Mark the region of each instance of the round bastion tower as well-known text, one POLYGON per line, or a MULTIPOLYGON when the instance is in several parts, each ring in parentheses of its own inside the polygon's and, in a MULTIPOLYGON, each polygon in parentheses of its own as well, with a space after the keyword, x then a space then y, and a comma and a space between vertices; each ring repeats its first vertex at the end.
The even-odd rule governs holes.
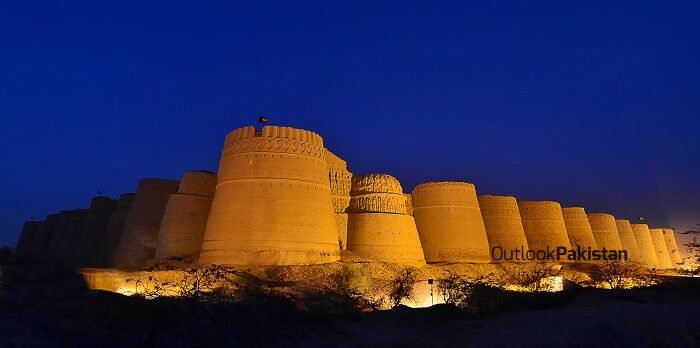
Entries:
POLYGON ((413 204, 413 213, 427 263, 446 262, 460 262, 489 263, 491 259, 485 226, 483 221, 476 194, 476 190, 473 184, 462 182, 430 182, 416 186, 412 192, 413 204))
POLYGON ((407 214, 406 207, 406 199, 399 181, 390 175, 382 174, 353 175, 352 182, 351 197, 348 210, 348 244, 347 249, 357 256, 378 261, 420 266, 425 265, 425 260, 414 218, 407 214))
POLYGON ((340 252, 329 183, 329 175, 322 138, 317 134, 310 131, 288 127, 266 126, 257 134, 255 127, 249 126, 232 131, 227 135, 218 173, 218 180, 200 254, 200 263, 238 265, 288 265, 317 264, 338 261, 340 252))
POLYGON ((642 261, 647 267, 659 267, 658 257, 656 255, 656 251, 653 243, 648 225, 644 224, 631 224, 632 229, 639 249, 642 261))

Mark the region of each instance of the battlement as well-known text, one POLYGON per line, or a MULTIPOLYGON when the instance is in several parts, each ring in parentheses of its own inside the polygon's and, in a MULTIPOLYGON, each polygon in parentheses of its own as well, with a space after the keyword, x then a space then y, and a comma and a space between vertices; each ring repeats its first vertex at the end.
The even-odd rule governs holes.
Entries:
POLYGON ((263 127, 262 131, 258 133, 255 126, 247 126, 231 131, 226 137, 226 142, 256 137, 293 139, 314 144, 323 147, 323 141, 321 136, 315 132, 291 127, 275 126, 267 126, 263 127))
POLYGON ((351 196, 366 194, 379 193, 403 194, 403 190, 398 180, 393 177, 393 176, 385 174, 364 174, 360 175, 353 175, 352 178, 351 193, 350 191, 351 196))

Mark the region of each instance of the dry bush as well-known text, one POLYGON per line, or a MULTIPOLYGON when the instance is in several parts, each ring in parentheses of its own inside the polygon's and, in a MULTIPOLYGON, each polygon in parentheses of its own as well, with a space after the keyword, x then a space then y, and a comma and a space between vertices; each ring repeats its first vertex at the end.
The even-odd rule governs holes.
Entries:
POLYGON ((696 276, 700 275, 700 241, 697 240, 697 238, 693 238, 693 240, 685 244, 684 245, 687 251, 687 255, 686 259, 689 266, 681 270, 681 272, 689 276, 696 276))
POLYGON ((388 291, 387 296, 389 303, 392 308, 398 307, 403 300, 414 300, 414 293, 413 289, 414 285, 417 281, 417 272, 415 268, 404 268, 399 270, 397 274, 388 284, 388 291))
POLYGON ((542 262, 534 264, 514 264, 504 268, 505 278, 505 283, 515 285, 523 288, 529 291, 536 292, 547 290, 544 282, 547 278, 560 275, 562 271, 560 267, 542 262))
POLYGON ((606 286, 612 289, 624 289, 638 287, 646 287, 660 284, 661 280, 654 271, 649 271, 638 263, 629 261, 612 261, 601 264, 594 265, 590 275, 592 281, 595 286, 600 287, 606 286))

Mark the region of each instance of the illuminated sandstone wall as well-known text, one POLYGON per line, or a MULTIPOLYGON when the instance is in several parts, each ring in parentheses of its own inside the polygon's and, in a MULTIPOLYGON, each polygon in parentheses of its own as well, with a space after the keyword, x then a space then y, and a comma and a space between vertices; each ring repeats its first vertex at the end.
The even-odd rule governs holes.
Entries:
POLYGON ((71 218, 73 211, 61 211, 58 215, 56 222, 54 226, 48 251, 47 256, 50 259, 56 259, 59 253, 59 248, 64 237, 68 230, 69 225, 71 221, 71 218))
POLYGON ((53 234, 53 231, 59 216, 59 214, 52 214, 47 216, 45 220, 40 223, 38 227, 34 238, 32 242, 30 254, 34 256, 43 258, 48 256, 49 248, 53 234))
POLYGON ((156 249, 155 258, 159 259, 171 257, 192 257, 195 261, 200 253, 207 221, 216 187, 217 178, 215 173, 204 171, 187 171, 180 182, 178 192, 170 195, 161 225, 156 249))
POLYGON ((89 210, 87 209, 77 209, 72 212, 67 229, 60 242, 56 256, 56 259, 69 262, 75 262, 78 256, 80 239, 84 230, 89 210))
POLYGON ((383 262, 387 262, 414 265, 424 265, 425 261, 414 219, 406 213, 405 197, 400 184, 397 180, 389 175, 380 174, 353 175, 352 182, 351 198, 348 210, 348 244, 347 249, 358 256, 383 262))
POLYGON ((649 229, 647 224, 631 224, 632 229, 637 243, 640 254, 641 259, 643 263, 648 267, 658 267, 659 263, 649 229))
POLYGON ((482 195, 478 197, 478 201, 484 223, 490 250, 499 247, 505 252, 522 248, 525 251, 529 250, 516 199, 510 196, 502 196, 482 195))
POLYGON ((663 229, 664 235, 664 240, 668 250, 671 261, 675 267, 678 263, 681 263, 682 259, 681 254, 676 241, 673 229, 663 229))
POLYGON ((103 196, 97 196, 92 199, 89 211, 86 220, 84 229, 78 243, 78 248, 75 259, 80 264, 96 265, 99 261, 99 250, 102 239, 103 240, 110 217, 116 206, 116 200, 103 196))
POLYGON ((587 215, 590 223, 597 246, 601 250, 604 248, 610 250, 622 250, 622 244, 617 229, 617 225, 614 216, 609 214, 595 213, 587 215))
POLYGON ((623 220, 619 219, 615 221, 621 243, 623 249, 627 251, 628 255, 628 260, 638 262, 642 261, 641 253, 637 244, 636 239, 629 220, 623 220))
POLYGON ((116 267, 128 269, 143 267, 146 262, 154 257, 158 234, 167 203, 170 194, 177 192, 178 186, 178 181, 162 179, 149 178, 140 180, 126 219, 121 237, 114 258, 114 263, 116 267))
POLYGON ((16 245, 15 250, 17 253, 24 254, 30 254, 32 249, 32 245, 34 241, 34 238, 38 229, 40 222, 34 221, 25 221, 21 233, 16 245))
POLYGON ((546 201, 519 201, 518 205, 528 245, 530 250, 546 250, 547 248, 554 249, 561 246, 570 249, 570 244, 565 223, 560 204, 556 202, 546 201))
POLYGON ((309 131, 287 127, 267 126, 257 135, 255 127, 249 126, 232 131, 227 135, 218 173, 218 182, 200 255, 200 262, 205 263, 239 265, 283 265, 328 263, 340 260, 339 247, 323 141, 319 135, 309 131))
POLYGON ((114 263, 113 262, 122 234, 131 203, 134 197, 133 193, 121 194, 116 204, 116 208, 111 214, 103 237, 100 244, 97 262, 97 266, 108 267, 113 267, 114 263))
POLYGON ((658 261, 658 269, 666 269, 673 268, 673 264, 665 242, 664 237, 663 229, 656 228, 652 229, 649 229, 651 237, 652 242, 655 250, 658 261))
POLYGON ((406 211, 408 215, 413 216, 413 199, 411 194, 404 194, 406 197, 406 211))
POLYGON ((562 215, 563 215, 567 232, 572 248, 579 246, 583 249, 591 248, 592 250, 597 248, 593 233, 585 209, 580 207, 567 207, 562 209, 562 215))
POLYGON ((325 157, 328 165, 328 169, 330 184, 330 188, 334 212, 339 243, 343 249, 347 249, 347 228, 348 218, 347 209, 349 205, 352 175, 347 169, 347 165, 345 161, 326 149, 325 157))
POLYGON ((414 209, 414 216, 427 263, 442 262, 469 262, 486 263, 490 262, 490 252, 484 224, 476 195, 475 185, 462 182, 431 182, 416 186, 412 193, 414 209))

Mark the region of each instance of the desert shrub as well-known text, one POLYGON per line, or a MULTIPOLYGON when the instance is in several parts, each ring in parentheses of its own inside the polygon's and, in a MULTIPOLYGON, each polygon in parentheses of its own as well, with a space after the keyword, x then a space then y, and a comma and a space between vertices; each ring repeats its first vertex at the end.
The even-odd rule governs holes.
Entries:
POLYGON ((417 271, 413 268, 404 268, 399 270, 395 277, 388 282, 388 291, 387 296, 389 303, 392 308, 398 307, 403 300, 414 300, 414 293, 413 289, 414 285, 417 281, 417 271))
POLYGON ((591 279, 594 285, 598 287, 608 287, 611 289, 622 289, 638 287, 645 287, 661 284, 661 278, 657 276, 655 272, 647 270, 638 263, 627 261, 612 261, 594 265, 590 274, 591 279))
POLYGON ((684 245, 687 251, 687 256, 685 261, 687 261, 688 267, 683 268, 682 271, 685 274, 689 276, 696 276, 700 275, 700 241, 697 240, 697 238, 693 238, 693 240, 685 244, 684 245))
POLYGON ((533 292, 545 291, 547 289, 545 282, 550 277, 561 275, 561 269, 557 266, 552 265, 542 262, 534 264, 517 264, 504 268, 505 278, 506 283, 521 287, 526 290, 533 292))
POLYGON ((451 272, 446 278, 438 279, 437 291, 447 304, 450 304, 474 314, 478 314, 482 312, 485 305, 484 299, 499 288, 485 277, 468 278, 462 277, 451 272))

